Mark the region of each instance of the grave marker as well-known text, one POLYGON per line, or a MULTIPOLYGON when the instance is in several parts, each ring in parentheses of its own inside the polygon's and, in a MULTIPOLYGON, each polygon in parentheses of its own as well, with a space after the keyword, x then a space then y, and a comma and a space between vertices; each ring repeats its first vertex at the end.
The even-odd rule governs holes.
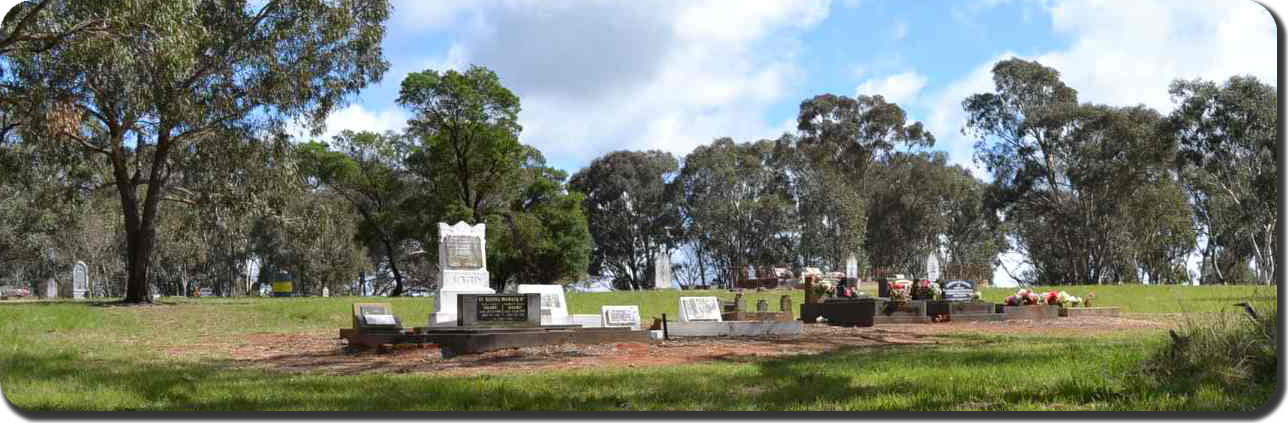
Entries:
POLYGON ((954 280, 945 282, 942 288, 943 292, 942 300, 949 301, 970 301, 975 290, 975 286, 974 281, 954 280))
POLYGON ((76 299, 85 299, 89 290, 88 281, 88 266, 82 261, 78 261, 73 265, 72 278, 72 296, 76 299))
POLYGON ((467 327, 540 327, 541 294, 535 293, 525 294, 457 294, 459 315, 458 326, 467 327))
POLYGON ((548 324, 561 325, 569 323, 569 316, 565 293, 563 287, 558 285, 522 284, 517 286, 517 292, 521 294, 535 293, 541 295, 540 310, 543 318, 542 324, 548 324))
POLYGON ((719 300, 713 296, 707 297, 681 297, 680 300, 681 321, 685 322, 696 321, 722 321, 719 300))
POLYGON ((641 320, 638 306, 633 305, 629 306, 601 306, 602 323, 604 327, 630 327, 635 330, 639 330, 641 320))
POLYGON ((486 268, 485 224, 469 225, 463 222, 459 222, 454 225, 439 222, 439 254, 440 284, 435 296, 436 312, 430 315, 429 326, 458 326, 458 305, 457 296, 463 294, 496 294, 489 286, 489 274, 486 268))
POLYGON ((858 265, 857 258, 852 254, 846 259, 845 270, 845 277, 848 279, 858 279, 858 265))
POLYGON ((661 253, 655 257, 654 268, 654 289, 674 289, 669 254, 665 253, 661 253))

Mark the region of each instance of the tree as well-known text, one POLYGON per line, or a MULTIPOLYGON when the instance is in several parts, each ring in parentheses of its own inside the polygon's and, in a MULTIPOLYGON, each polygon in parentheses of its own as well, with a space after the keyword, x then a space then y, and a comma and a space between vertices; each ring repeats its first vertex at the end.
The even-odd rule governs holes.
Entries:
MULTIPOLYGON (((519 98, 502 85, 498 76, 486 68, 474 66, 465 72, 429 70, 410 74, 402 83, 398 103, 412 112, 407 133, 419 141, 407 158, 407 167, 419 180, 418 195, 407 202, 405 209, 415 209, 414 226, 434 229, 434 223, 460 221, 490 224, 488 261, 493 286, 502 289, 517 278, 532 283, 550 283, 584 274, 589 257, 590 238, 580 206, 580 195, 567 193, 563 182, 567 175, 546 166, 540 152, 519 142, 517 117, 520 107, 519 98)), ((416 236, 427 251, 438 249, 437 235, 423 230, 416 236)))
POLYGON ((281 0, 252 5, 242 1, 159 0, 94 2, 88 7, 72 6, 83 2, 53 2, 45 9, 50 19, 37 21, 39 32, 71 26, 79 22, 102 20, 110 31, 71 32, 49 49, 18 48, 5 58, 7 85, 21 87, 23 109, 32 111, 24 123, 24 142, 71 143, 111 164, 111 182, 119 192, 127 243, 128 282, 124 302, 148 302, 148 273, 154 247, 161 200, 187 197, 192 193, 172 184, 175 171, 196 172, 202 169, 182 168, 186 157, 205 146, 235 139, 261 138, 281 129, 288 120, 304 117, 315 128, 343 100, 383 74, 389 65, 380 57, 380 43, 390 8, 386 1, 281 0))
POLYGON ((1256 273, 1247 278, 1270 284, 1273 279, 1280 247, 1277 242, 1277 183, 1277 100, 1275 88, 1248 76, 1235 76, 1220 84, 1203 80, 1175 81, 1170 91, 1178 107, 1167 119, 1180 142, 1179 165, 1187 194, 1194 209, 1195 221, 1206 239, 1203 255, 1204 282, 1222 283, 1240 281, 1250 261, 1255 263, 1256 273))
POLYGON ((572 177, 569 187, 585 196, 583 207, 594 242, 591 262, 592 273, 606 272, 614 276, 615 284, 636 289, 648 287, 650 271, 657 255, 668 254, 677 247, 682 233, 680 208, 669 195, 666 182, 679 171, 678 161, 669 153, 658 151, 637 152, 627 151, 615 151, 596 159, 572 177))
POLYGON ((410 183, 403 164, 406 156, 405 144, 398 134, 391 133, 383 134, 345 131, 333 138, 334 152, 331 145, 315 142, 302 145, 299 149, 303 163, 302 169, 306 174, 316 179, 351 204, 361 220, 358 235, 374 251, 380 251, 394 278, 394 286, 390 296, 400 296, 404 288, 404 279, 399 267, 404 255, 403 245, 409 238, 399 217, 403 201, 410 195, 410 183))
POLYGON ((687 156, 683 167, 675 182, 686 216, 686 238, 701 245, 711 261, 719 279, 731 286, 739 270, 753 264, 791 262, 794 256, 796 219, 786 170, 772 165, 777 142, 769 140, 739 144, 728 138, 721 138, 708 145, 700 146, 687 156))

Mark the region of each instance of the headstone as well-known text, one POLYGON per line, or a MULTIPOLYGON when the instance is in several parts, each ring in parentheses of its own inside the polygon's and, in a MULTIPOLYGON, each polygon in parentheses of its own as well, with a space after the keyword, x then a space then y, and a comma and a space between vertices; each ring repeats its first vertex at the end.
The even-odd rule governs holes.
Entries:
POLYGON ((387 303, 356 303, 352 305, 353 315, 353 327, 361 332, 386 331, 397 330, 401 330, 401 321, 393 314, 391 304, 387 303))
POLYGON ((638 306, 632 305, 630 306, 602 306, 601 309, 603 327, 630 327, 634 330, 639 330, 641 321, 638 306))
POLYGON ((654 266, 654 289, 674 289, 670 259, 668 253, 664 253, 656 255, 654 266))
POLYGON ((458 326, 465 327, 540 327, 541 295, 536 293, 526 294, 456 294, 459 313, 458 326))
POLYGON ((524 294, 533 293, 541 295, 540 310, 542 318, 542 324, 547 324, 560 325, 569 324, 569 316, 565 293, 562 285, 520 284, 517 288, 517 293, 524 294))
POLYGON ((757 304, 756 309, 757 312, 768 312, 769 310, 769 305, 766 299, 760 299, 757 304))
POLYGON ((328 297, 330 296, 330 292, 328 287, 323 287, 322 292, 322 297, 328 297))
POLYGON ((85 299, 89 290, 88 281, 88 267, 83 261, 78 261, 73 265, 72 276, 72 297, 78 299, 85 299))
POLYGON ((756 275, 754 266, 750 265, 748 265, 746 271, 747 276, 745 277, 748 279, 756 279, 756 275))
POLYGON ((679 299, 680 303, 681 321, 685 322, 694 321, 722 321, 719 300, 713 296, 706 297, 682 297, 679 299))
POLYGON ((457 326, 458 306, 457 296, 463 294, 496 294, 489 286, 489 274, 486 268, 486 251, 485 224, 470 225, 458 221, 454 226, 439 222, 439 254, 440 284, 435 296, 436 312, 430 315, 429 326, 457 326))
POLYGON ((791 296, 789 295, 783 295, 780 299, 780 312, 789 312, 793 310, 791 296))
POLYGON ((50 299, 58 297, 58 285, 57 281, 53 278, 49 278, 46 282, 43 287, 44 289, 43 293, 44 298, 48 298, 50 299))
POLYGON ((858 265, 857 258, 852 254, 846 259, 845 270, 845 277, 848 279, 858 279, 858 265))
POLYGON ((946 301, 970 301, 975 290, 975 285, 973 281, 953 280, 944 283, 942 289, 943 293, 942 298, 946 301))
POLYGON ((936 255, 932 253, 928 256, 926 264, 926 279, 933 281, 936 281, 940 279, 941 274, 939 261, 936 255))

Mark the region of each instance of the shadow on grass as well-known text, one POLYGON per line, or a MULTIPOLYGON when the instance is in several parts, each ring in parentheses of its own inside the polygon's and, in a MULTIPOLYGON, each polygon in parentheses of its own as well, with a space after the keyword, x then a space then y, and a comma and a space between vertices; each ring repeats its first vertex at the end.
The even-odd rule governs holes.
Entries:
POLYGON ((0 353, 4 393, 15 406, 29 410, 628 410, 782 410, 815 409, 869 410, 1040 409, 1130 408, 1141 404, 1143 393, 1124 386, 1089 346, 1086 366, 1106 369, 1101 374, 1028 376, 1035 364, 1048 362, 1065 347, 1057 342, 1039 343, 1037 347, 1012 349, 988 346, 844 348, 825 354, 628 370, 587 370, 524 375, 439 376, 423 373, 395 373, 378 362, 365 367, 362 374, 340 376, 317 373, 289 373, 239 368, 225 361, 197 363, 88 359, 72 353, 41 355, 26 352, 0 353))

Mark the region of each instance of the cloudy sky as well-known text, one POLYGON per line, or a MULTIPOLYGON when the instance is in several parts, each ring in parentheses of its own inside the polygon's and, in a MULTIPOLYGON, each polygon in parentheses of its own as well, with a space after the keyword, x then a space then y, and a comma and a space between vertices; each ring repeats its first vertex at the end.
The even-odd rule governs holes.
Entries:
POLYGON ((909 2, 889 0, 669 1, 416 1, 397 1, 384 46, 391 68, 381 83, 367 88, 354 103, 328 119, 328 134, 344 129, 382 130, 403 128, 408 115, 394 104, 398 85, 409 71, 459 69, 475 64, 492 68, 521 99, 522 142, 539 147, 553 165, 574 172, 596 157, 612 150, 662 149, 683 156, 696 146, 726 135, 742 141, 774 137, 791 129, 800 101, 818 94, 882 94, 925 123, 939 139, 935 149, 948 151, 955 162, 970 165, 972 141, 959 134, 964 118, 959 104, 966 95, 991 90, 990 68, 996 61, 1018 55, 1057 68, 1083 101, 1121 105, 1142 103, 1165 112, 1173 108, 1166 87, 1175 78, 1223 79, 1239 73, 1275 81, 1275 27, 1271 16, 1260 4, 1245 0, 1074 1, 1070 0, 938 0, 909 2))

